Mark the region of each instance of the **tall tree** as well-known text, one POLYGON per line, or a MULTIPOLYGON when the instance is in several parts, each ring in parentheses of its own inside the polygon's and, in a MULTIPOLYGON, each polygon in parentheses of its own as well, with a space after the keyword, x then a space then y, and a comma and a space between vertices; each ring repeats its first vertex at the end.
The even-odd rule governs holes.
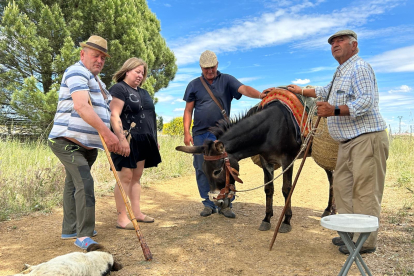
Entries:
POLYGON ((130 57, 139 57, 147 62, 149 69, 148 78, 144 86, 152 95, 162 88, 167 87, 168 83, 173 79, 177 68, 174 55, 168 47, 160 34, 160 22, 149 9, 145 0, 140 0, 19 0, 0 0, 3 6, 7 1, 7 5, 1 13, 0 38, 0 100, 5 104, 10 103, 12 108, 20 115, 32 120, 41 121, 47 124, 52 120, 55 111, 61 78, 65 69, 79 59, 79 43, 86 40, 92 35, 99 35, 108 40, 110 58, 106 61, 105 66, 100 76, 106 84, 110 87, 112 74, 130 57))

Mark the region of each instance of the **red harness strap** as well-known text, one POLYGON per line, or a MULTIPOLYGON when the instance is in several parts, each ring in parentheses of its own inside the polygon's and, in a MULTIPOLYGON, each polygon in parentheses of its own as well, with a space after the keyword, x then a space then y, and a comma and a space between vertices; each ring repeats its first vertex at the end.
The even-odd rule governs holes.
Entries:
POLYGON ((234 184, 230 184, 230 175, 238 182, 243 183, 243 181, 238 177, 238 173, 239 174, 237 170, 231 167, 227 153, 225 150, 222 154, 214 156, 208 156, 204 155, 204 160, 209 161, 213 161, 217 160, 224 159, 224 168, 226 172, 226 182, 225 187, 221 189, 216 199, 219 200, 225 199, 226 197, 230 199, 235 195, 236 191, 234 184))

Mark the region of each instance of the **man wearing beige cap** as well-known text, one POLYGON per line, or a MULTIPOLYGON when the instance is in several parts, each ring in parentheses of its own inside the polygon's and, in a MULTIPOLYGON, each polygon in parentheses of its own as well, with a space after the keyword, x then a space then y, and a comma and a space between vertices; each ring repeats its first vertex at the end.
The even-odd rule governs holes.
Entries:
MULTIPOLYGON (((342 214, 365 214, 380 217, 381 202, 383 194, 389 146, 386 131, 386 124, 379 111, 379 97, 376 79, 374 72, 370 65, 358 56, 358 50, 357 34, 350 30, 342 30, 329 37, 328 42, 331 46, 332 54, 339 64, 332 82, 325 87, 321 87, 302 89, 296 85, 289 85, 288 89, 295 93, 302 93, 306 96, 327 98, 330 90, 330 95, 326 102, 317 102, 318 110, 318 116, 327 117, 329 132, 334 139, 340 142, 333 184, 335 200, 338 212, 342 214)), ((378 232, 372 232, 359 253, 370 253, 376 250, 378 232)), ((345 254, 350 254, 340 237, 336 237, 331 241, 339 247, 339 251, 345 254)), ((356 241, 357 235, 351 234, 356 241)))
POLYGON ((111 152, 118 152, 119 141, 116 135, 109 129, 110 123, 110 113, 109 104, 112 99, 104 84, 97 76, 101 71, 108 56, 107 49, 107 41, 99 36, 91 36, 85 43, 81 43, 80 61, 66 69, 63 75, 59 92, 59 98, 53 126, 49 136, 48 144, 54 153, 65 167, 66 174, 63 198, 63 208, 62 239, 76 239, 75 245, 85 250, 91 244, 96 243, 91 237, 96 235, 95 226, 95 208, 94 183, 91 173, 91 168, 97 157, 97 149, 103 149, 98 132, 100 133, 111 152), (93 107, 88 103, 90 97, 93 107))
MULTIPOLYGON (((230 115, 231 100, 235 99, 239 100, 242 94, 252 98, 261 99, 264 94, 249 86, 244 85, 231 75, 221 73, 217 70, 218 66, 218 61, 214 52, 207 50, 200 55, 200 65, 202 72, 202 76, 191 81, 187 87, 183 98, 186 102, 183 119, 184 129, 184 143, 188 146, 193 145, 198 146, 203 144, 205 140, 216 140, 216 138, 212 133, 208 131, 208 128, 215 126, 216 122, 224 118, 223 114, 230 115), (205 86, 209 88, 222 107, 218 106, 209 94, 205 86), (190 128, 193 111, 194 115, 192 133, 191 135, 190 128)), ((196 178, 200 195, 203 200, 204 208, 200 214, 201 216, 205 217, 217 212, 215 204, 209 200, 208 193, 210 189, 208 181, 202 169, 202 165, 204 160, 202 155, 194 155, 194 160, 193 164, 196 172, 196 178)), ((230 218, 235 218, 235 214, 230 207, 218 211, 223 215, 230 218)))

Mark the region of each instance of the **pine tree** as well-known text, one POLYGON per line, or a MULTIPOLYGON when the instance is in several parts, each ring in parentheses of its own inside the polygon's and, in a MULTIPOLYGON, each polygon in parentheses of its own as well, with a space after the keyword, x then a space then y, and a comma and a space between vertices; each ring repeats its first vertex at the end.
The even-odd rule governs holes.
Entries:
POLYGON ((167 86, 174 77, 177 68, 174 55, 160 34, 160 22, 148 7, 146 1, 140 0, 33 0, 0 0, 0 7, 5 6, 0 15, 1 22, 0 29, 0 105, 7 106, 9 103, 17 114, 33 121, 41 121, 45 125, 49 124, 53 119, 56 107, 61 78, 64 71, 67 67, 79 60, 79 43, 85 41, 92 35, 99 35, 107 40, 111 58, 107 59, 103 70, 100 76, 109 88, 113 74, 130 57, 139 57, 147 62, 149 69, 147 81, 143 86, 154 98, 154 93, 167 86))
POLYGON ((157 131, 162 132, 163 130, 163 118, 162 116, 158 116, 157 114, 156 118, 157 124, 157 131))

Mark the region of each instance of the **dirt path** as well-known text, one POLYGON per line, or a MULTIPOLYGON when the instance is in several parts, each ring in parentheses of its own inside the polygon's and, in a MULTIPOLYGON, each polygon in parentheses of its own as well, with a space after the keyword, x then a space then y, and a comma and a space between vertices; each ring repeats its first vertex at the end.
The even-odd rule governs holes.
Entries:
MULTIPOLYGON (((204 218, 198 216, 203 206, 200 202, 194 176, 178 178, 152 185, 144 189, 142 199, 144 212, 154 217, 157 221, 152 224, 139 224, 154 257, 153 262, 145 262, 137 237, 133 231, 115 229, 116 212, 114 200, 111 194, 97 199, 96 219, 96 229, 98 233, 95 240, 105 246, 125 268, 110 275, 295 275, 336 275, 346 259, 329 240, 337 234, 320 226, 320 216, 326 206, 328 197, 328 184, 324 171, 315 164, 312 159, 308 159, 294 193, 292 201, 293 211, 292 225, 294 230, 287 234, 279 234, 271 252, 268 248, 284 202, 281 193, 281 180, 277 180, 275 185, 274 214, 271 231, 261 232, 258 228, 264 216, 265 197, 262 188, 248 193, 240 193, 233 207, 237 215, 236 219, 229 219, 217 214, 204 218)), ((60 240, 60 231, 62 215, 61 208, 49 215, 37 214, 17 220, 0 223, 0 275, 9 275, 21 271, 24 263, 35 264, 46 261, 56 256, 79 250, 73 245, 73 241, 60 240)), ((381 223, 380 242, 377 252, 363 257, 375 275, 413 275, 403 273, 401 267, 407 266, 407 262, 413 264, 413 248, 414 234, 402 230, 409 226, 413 227, 413 210, 403 224, 390 224, 389 217, 395 204, 401 207, 404 198, 412 195, 403 193, 398 194, 387 184, 383 206, 384 214, 381 223)), ((263 172, 248 159, 241 162, 241 178, 244 182, 242 189, 251 188, 262 184, 263 172)), ((357 268, 353 265, 349 275, 359 275, 357 268)))

